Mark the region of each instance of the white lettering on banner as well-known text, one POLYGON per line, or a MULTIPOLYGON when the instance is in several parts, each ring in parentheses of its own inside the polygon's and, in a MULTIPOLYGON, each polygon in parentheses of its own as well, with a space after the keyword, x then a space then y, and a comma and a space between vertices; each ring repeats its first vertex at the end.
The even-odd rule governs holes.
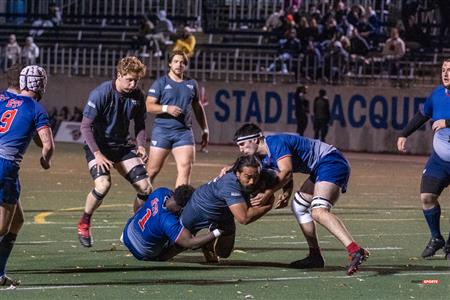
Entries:
POLYGON ((62 121, 58 129, 57 133, 55 137, 55 141, 60 142, 66 142, 79 143, 83 144, 84 143, 84 139, 83 139, 81 134, 80 127, 81 123, 79 122, 74 122, 62 121))

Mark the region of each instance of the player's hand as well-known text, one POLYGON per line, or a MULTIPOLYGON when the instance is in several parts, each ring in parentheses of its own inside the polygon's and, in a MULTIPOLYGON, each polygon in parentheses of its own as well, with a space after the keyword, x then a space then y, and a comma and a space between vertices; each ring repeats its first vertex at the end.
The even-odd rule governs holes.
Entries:
POLYGON ((397 141, 397 145, 398 151, 402 152, 406 152, 406 142, 407 138, 405 137, 399 137, 397 141))
POLYGON ((223 167, 220 172, 219 177, 221 177, 227 173, 232 167, 233 166, 225 166, 227 167, 223 167))
POLYGON ((201 147, 200 151, 204 152, 208 152, 204 150, 207 148, 209 141, 209 134, 208 132, 204 132, 202 135, 201 147))
POLYGON ((435 132, 443 128, 446 128, 446 124, 445 119, 440 119, 438 120, 434 122, 433 121, 432 128, 434 132, 435 132))
POLYGON ((182 109, 180 107, 173 105, 168 105, 167 112, 168 113, 173 116, 176 117, 177 117, 182 113, 182 109))
POLYGON ((292 190, 285 190, 287 191, 283 191, 280 195, 279 193, 278 198, 275 204, 275 209, 278 209, 283 208, 287 206, 292 193, 292 190))
POLYGON ((145 147, 141 146, 138 146, 137 151, 137 155, 142 159, 144 163, 146 163, 148 159, 148 157, 145 147))
POLYGON ((43 157, 41 157, 40 160, 40 164, 42 168, 47 170, 48 169, 51 167, 50 161, 48 161, 43 157))
POLYGON ((263 193, 259 193, 254 197, 250 199, 250 202, 252 206, 264 206, 269 204, 272 202, 273 204, 274 199, 273 194, 269 192, 265 192, 263 193))
POLYGON ((109 160, 99 151, 98 151, 94 153, 95 158, 97 167, 97 171, 100 171, 105 172, 109 171, 112 166, 113 166, 113 162, 109 160))

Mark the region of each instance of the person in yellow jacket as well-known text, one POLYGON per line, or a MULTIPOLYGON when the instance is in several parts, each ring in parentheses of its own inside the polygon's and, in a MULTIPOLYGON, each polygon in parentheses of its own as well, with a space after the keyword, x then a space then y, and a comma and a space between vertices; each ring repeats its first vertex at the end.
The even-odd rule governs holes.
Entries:
POLYGON ((192 30, 190 27, 186 26, 187 27, 184 27, 182 32, 179 38, 175 41, 175 45, 174 46, 173 51, 178 50, 180 50, 184 52, 189 58, 193 56, 196 43, 196 39, 192 32, 192 30))

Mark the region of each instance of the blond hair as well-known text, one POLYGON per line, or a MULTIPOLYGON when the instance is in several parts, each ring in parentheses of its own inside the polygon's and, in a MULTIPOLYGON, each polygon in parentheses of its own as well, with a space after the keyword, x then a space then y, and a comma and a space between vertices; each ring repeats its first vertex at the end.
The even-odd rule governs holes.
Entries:
POLYGON ((128 56, 121 59, 120 60, 117 65, 116 69, 118 74, 122 75, 122 76, 126 75, 130 73, 138 74, 141 78, 145 75, 146 69, 146 67, 137 57, 133 56, 128 56))

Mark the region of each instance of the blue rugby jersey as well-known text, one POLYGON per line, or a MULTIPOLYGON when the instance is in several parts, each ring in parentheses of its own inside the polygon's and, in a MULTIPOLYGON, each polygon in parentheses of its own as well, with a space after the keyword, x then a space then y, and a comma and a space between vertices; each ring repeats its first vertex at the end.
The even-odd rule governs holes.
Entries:
POLYGON ((156 258, 167 245, 175 242, 184 228, 179 221, 177 216, 165 208, 165 200, 173 196, 173 192, 166 188, 159 188, 152 192, 148 197, 143 207, 138 210, 132 218, 130 218, 124 230, 123 235, 125 245, 129 248, 131 252, 137 253, 140 258, 146 260, 150 260, 156 258))
POLYGON ((18 165, 22 160, 26 150, 30 142, 36 131, 49 126, 48 116, 43 106, 31 98, 4 91, 0 95, 0 158, 15 161, 18 165))
MULTIPOLYGON (((429 117, 434 121, 441 119, 450 119, 450 91, 446 89, 443 85, 439 85, 438 87, 433 90, 431 94, 427 99, 423 107, 423 114, 428 117, 429 117)), ((450 162, 450 128, 444 128, 439 130, 434 134, 433 141, 433 148, 436 153, 441 159, 445 161, 450 162)))
POLYGON ((94 120, 93 125, 93 130, 95 141, 99 146, 106 145, 114 146, 115 145, 123 145, 127 144, 129 132, 130 119, 137 123, 145 123, 146 113, 144 95, 139 89, 127 94, 122 94, 117 91, 113 85, 113 81, 106 81, 101 84, 92 91, 88 97, 88 101, 83 111, 83 115, 88 118, 94 120))
POLYGON ((188 79, 181 82, 177 82, 173 80, 167 75, 166 75, 154 81, 148 92, 148 96, 154 97, 158 99, 158 104, 163 105, 174 105, 179 107, 182 109, 182 113, 176 118, 167 113, 157 114, 154 121, 154 126, 156 126, 168 129, 188 129, 192 127, 192 102, 198 101, 198 85, 196 81, 192 79, 188 79))
POLYGON ((335 147, 320 141, 296 135, 282 134, 275 135, 271 135, 264 138, 268 149, 268 154, 261 157, 264 167, 270 168, 278 170, 277 161, 285 157, 290 156, 292 160, 293 168, 293 172, 298 172, 308 174, 312 172, 317 165, 321 158, 332 152, 337 150, 335 147))

